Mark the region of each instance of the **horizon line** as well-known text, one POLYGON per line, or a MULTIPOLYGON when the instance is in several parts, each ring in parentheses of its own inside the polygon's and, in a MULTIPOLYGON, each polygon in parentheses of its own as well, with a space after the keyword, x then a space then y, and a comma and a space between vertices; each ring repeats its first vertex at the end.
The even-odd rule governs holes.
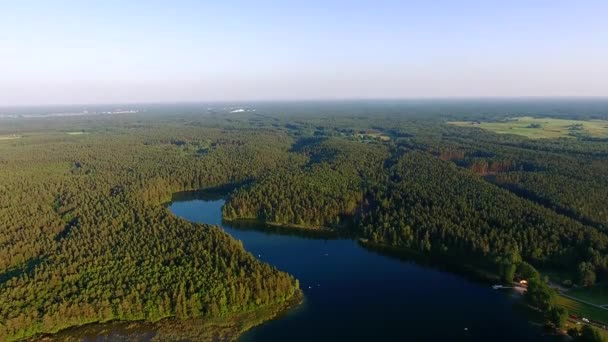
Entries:
POLYGON ((428 96, 406 97, 360 97, 326 98, 258 99, 197 100, 181 100, 139 101, 117 102, 96 102, 86 103, 82 102, 64 103, 19 104, 6 105, 0 104, 0 108, 27 108, 77 106, 121 106, 150 105, 209 104, 221 104, 236 103, 240 104, 251 103, 291 103, 340 102, 363 101, 375 102, 378 101, 441 101, 450 100, 455 101, 462 100, 466 101, 481 100, 584 100, 608 100, 608 95, 599 96, 595 95, 532 95, 510 96, 428 96))

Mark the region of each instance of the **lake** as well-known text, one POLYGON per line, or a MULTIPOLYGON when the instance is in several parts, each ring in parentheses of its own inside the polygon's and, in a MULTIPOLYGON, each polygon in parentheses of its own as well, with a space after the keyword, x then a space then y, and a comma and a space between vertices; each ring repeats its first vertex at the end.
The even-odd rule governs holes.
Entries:
POLYGON ((224 201, 221 197, 197 194, 177 194, 169 208, 175 215, 194 222, 219 225, 231 236, 241 241, 246 249, 259 259, 295 276, 299 281, 305 296, 304 303, 281 317, 267 322, 250 330, 241 337, 239 341, 349 341, 362 340, 385 341, 434 341, 438 340, 493 341, 537 341, 543 338, 540 330, 529 323, 525 311, 518 303, 522 298, 515 293, 492 289, 490 285, 435 267, 382 254, 363 247, 356 239, 332 237, 321 233, 300 233, 287 229, 270 228, 262 224, 248 225, 247 229, 222 222, 221 211, 224 201))

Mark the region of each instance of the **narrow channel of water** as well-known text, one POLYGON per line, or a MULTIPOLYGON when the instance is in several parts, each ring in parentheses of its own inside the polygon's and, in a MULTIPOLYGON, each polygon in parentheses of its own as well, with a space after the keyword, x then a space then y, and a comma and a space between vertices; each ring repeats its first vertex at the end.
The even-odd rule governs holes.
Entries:
POLYGON ((169 208, 175 215, 194 222, 219 225, 234 238, 242 241, 245 248, 259 259, 293 275, 299 279, 306 298, 304 304, 284 316, 254 328, 241 337, 242 341, 413 341, 537 341, 541 339, 540 332, 530 324, 516 304, 520 299, 516 294, 494 290, 489 285, 472 281, 456 274, 408 261, 400 260, 365 249, 356 240, 325 237, 267 228, 262 225, 240 229, 222 222, 221 209, 225 201, 218 197, 195 198, 193 194, 182 194, 175 197, 169 208))

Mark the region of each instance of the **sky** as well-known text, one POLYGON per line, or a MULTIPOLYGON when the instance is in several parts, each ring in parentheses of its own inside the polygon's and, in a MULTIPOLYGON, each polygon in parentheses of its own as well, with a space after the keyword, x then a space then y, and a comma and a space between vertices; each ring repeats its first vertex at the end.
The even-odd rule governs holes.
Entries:
POLYGON ((221 1, 93 0, 63 1, 0 0, 0 106, 27 105, 203 101, 468 97, 571 96, 608 96, 608 1, 571 0, 481 1, 454 0, 386 1, 334 1, 330 0, 286 1, 221 1))

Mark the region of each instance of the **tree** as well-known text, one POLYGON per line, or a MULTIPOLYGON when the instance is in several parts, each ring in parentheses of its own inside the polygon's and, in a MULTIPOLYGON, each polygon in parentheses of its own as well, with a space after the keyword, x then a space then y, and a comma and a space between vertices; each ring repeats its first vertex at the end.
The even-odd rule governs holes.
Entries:
POLYGON ((588 325, 585 325, 579 330, 575 328, 568 329, 568 335, 572 337, 573 341, 578 342, 605 342, 605 339, 595 329, 588 325))
POLYGON ((591 263, 587 262, 581 262, 578 267, 579 283, 580 285, 585 286, 592 286, 595 284, 596 280, 595 268, 594 267, 591 263))
POLYGON ((579 337, 579 330, 574 327, 567 329, 567 334, 574 340, 579 337))
POLYGON ((564 326, 567 320, 568 316, 568 312, 565 308, 558 306, 553 306, 549 311, 548 315, 549 320, 555 327, 560 328, 564 326))
POLYGON ((525 298, 529 305, 538 309, 543 312, 548 313, 553 307, 556 300, 556 294, 554 290, 550 288, 545 282, 539 279, 532 279, 528 284, 528 288, 525 294, 525 298))
POLYGON ((517 250, 513 250, 497 258, 496 261, 499 267, 499 274, 504 282, 509 283, 513 282, 513 280, 518 264, 522 262, 521 256, 517 250))
POLYGON ((531 265, 524 261, 519 264, 517 268, 517 272, 520 276, 529 281, 534 280, 540 280, 540 275, 538 271, 531 265))

